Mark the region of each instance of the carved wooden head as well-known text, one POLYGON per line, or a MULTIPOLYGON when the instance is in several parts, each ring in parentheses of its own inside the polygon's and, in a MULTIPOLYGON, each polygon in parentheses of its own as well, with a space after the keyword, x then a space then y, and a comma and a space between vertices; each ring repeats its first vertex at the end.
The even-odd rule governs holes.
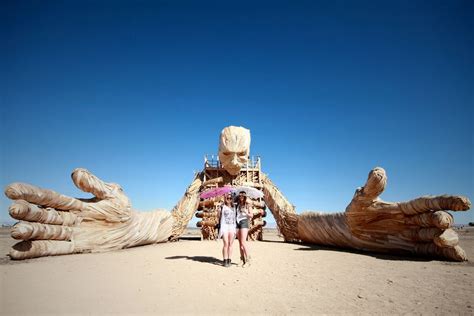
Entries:
POLYGON ((242 167, 247 163, 249 158, 250 144, 251 137, 250 136, 250 130, 242 127, 230 126, 223 129, 220 136, 219 153, 219 158, 222 166, 230 175, 237 175, 242 167))

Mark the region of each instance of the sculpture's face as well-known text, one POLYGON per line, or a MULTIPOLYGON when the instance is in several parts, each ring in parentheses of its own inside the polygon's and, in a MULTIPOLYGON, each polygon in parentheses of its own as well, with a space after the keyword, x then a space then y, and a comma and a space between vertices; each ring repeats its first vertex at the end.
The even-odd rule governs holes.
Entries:
POLYGON ((220 136, 219 153, 219 158, 222 166, 230 175, 237 175, 243 166, 248 162, 250 147, 250 131, 242 127, 229 126, 223 129, 220 136))

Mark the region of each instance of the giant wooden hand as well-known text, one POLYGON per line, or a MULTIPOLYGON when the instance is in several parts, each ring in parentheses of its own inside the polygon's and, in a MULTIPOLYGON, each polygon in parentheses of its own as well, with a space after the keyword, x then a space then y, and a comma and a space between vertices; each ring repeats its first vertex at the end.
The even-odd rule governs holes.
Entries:
POLYGON ((348 225, 360 249, 376 250, 381 248, 385 251, 398 250, 424 255, 438 256, 460 261, 466 259, 465 253, 458 245, 458 236, 451 228, 454 219, 446 210, 463 211, 470 209, 471 203, 466 197, 445 195, 441 196, 425 196, 406 202, 393 203, 380 200, 379 196, 385 188, 387 178, 385 172, 382 168, 375 168, 369 174, 367 182, 364 187, 358 188, 351 202, 346 209, 346 216, 348 225))
MULTIPOLYGON (((5 191, 6 195, 15 201, 10 208, 10 216, 21 221, 12 228, 12 238, 24 240, 13 246, 10 253, 11 259, 23 259, 43 256, 90 252, 98 252, 131 247, 141 245, 167 241, 173 231, 182 231, 179 214, 188 214, 182 210, 198 200, 196 186, 199 187, 199 179, 195 179, 183 198, 175 208, 173 214, 164 211, 138 212, 132 210, 129 199, 118 184, 108 183, 102 181, 85 169, 76 169, 72 174, 73 181, 77 187, 86 192, 92 193, 95 197, 88 200, 74 198, 62 195, 50 190, 43 189, 27 184, 15 183, 8 186, 5 191)), ((191 209, 196 206, 192 204, 191 209)))
POLYGON ((281 193, 266 176, 264 180, 265 201, 274 214, 280 229, 286 240, 291 241, 299 240, 310 243, 377 252, 414 254, 432 257, 439 257, 451 260, 462 261, 467 259, 463 250, 458 244, 457 234, 450 228, 453 223, 453 218, 446 210, 463 211, 470 209, 471 203, 466 197, 449 195, 422 197, 406 202, 385 202, 379 199, 379 195, 383 192, 386 184, 386 174, 382 168, 375 168, 370 172, 366 185, 357 189, 355 194, 345 213, 327 214, 309 212, 298 215, 294 212, 294 207, 286 201, 281 193))

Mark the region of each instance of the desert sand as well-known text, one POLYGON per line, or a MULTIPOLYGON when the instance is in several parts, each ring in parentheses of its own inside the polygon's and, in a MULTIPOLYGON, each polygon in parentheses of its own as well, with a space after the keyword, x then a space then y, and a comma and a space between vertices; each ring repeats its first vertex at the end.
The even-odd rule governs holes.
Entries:
MULTIPOLYGON (((265 230, 264 241, 250 243, 253 259, 252 265, 247 268, 237 266, 239 244, 234 243, 233 265, 229 269, 221 266, 221 241, 200 241, 197 230, 188 230, 188 238, 178 242, 152 245, 106 253, 83 254, 12 261, 5 255, 15 241, 9 237, 9 230, 3 227, 0 237, 1 265, 1 288, 0 315, 75 314, 85 315, 128 314, 270 314, 274 315, 299 314, 474 314, 474 262, 457 263, 416 258, 345 251, 333 248, 284 243, 275 230, 265 230)), ((474 261, 474 229, 466 228, 459 231, 461 244, 470 259, 474 261)))

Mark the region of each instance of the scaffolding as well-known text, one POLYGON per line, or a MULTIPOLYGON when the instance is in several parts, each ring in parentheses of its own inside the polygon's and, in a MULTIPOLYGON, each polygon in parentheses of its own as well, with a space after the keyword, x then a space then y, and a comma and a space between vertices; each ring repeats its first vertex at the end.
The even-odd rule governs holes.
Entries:
MULTIPOLYGON (((236 186, 247 186, 256 188, 261 190, 262 184, 260 175, 261 171, 261 160, 260 156, 249 156, 245 165, 241 166, 241 169, 237 175, 230 175, 222 166, 217 155, 204 155, 203 191, 227 185, 236 186)), ((201 235, 203 240, 212 240, 217 239, 218 235, 217 225, 219 220, 217 214, 223 202, 222 197, 217 197, 213 199, 203 200, 199 203, 198 211, 195 216, 203 220, 198 221, 197 226, 201 228, 201 235)), ((266 207, 262 199, 252 200, 252 211, 256 214, 250 222, 249 233, 249 239, 254 240, 262 240, 263 227, 267 224, 263 219, 266 215, 265 209, 266 207)))
MULTIPOLYGON (((260 188, 261 186, 260 174, 261 170, 261 160, 260 156, 250 156, 245 165, 241 166, 241 169, 238 175, 234 178, 229 180, 226 184, 237 185, 243 185, 256 187, 260 188)), ((204 182, 208 181, 208 180, 220 177, 226 178, 230 178, 226 171, 222 167, 218 155, 204 155, 204 182)), ((211 186, 212 187, 216 187, 219 185, 211 186)))

